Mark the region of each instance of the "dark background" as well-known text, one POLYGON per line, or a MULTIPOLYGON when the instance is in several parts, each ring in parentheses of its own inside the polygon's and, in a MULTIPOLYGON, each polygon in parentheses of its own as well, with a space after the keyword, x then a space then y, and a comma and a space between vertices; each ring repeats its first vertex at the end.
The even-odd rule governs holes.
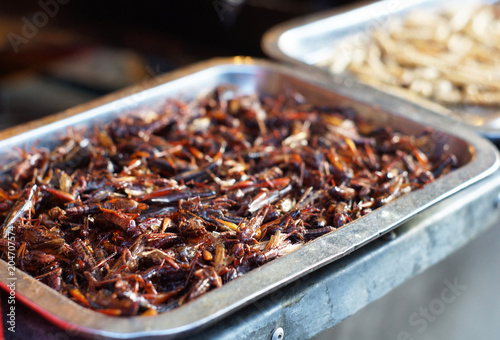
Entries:
POLYGON ((260 47, 260 40, 264 32, 276 24, 292 18, 350 3, 346 0, 333 1, 319 0, 308 1, 294 0, 153 0, 149 1, 49 0, 34 1, 0 1, 0 129, 59 111, 151 77, 202 60, 223 56, 246 55, 256 57, 265 57, 260 47))

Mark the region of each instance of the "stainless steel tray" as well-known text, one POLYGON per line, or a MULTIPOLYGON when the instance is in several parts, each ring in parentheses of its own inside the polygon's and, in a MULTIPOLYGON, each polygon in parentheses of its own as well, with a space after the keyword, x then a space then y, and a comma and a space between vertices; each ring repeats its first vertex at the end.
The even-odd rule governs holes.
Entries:
MULTIPOLYGON (((335 85, 328 81, 329 76, 322 73, 307 72, 269 62, 254 60, 250 58, 237 57, 230 59, 218 59, 197 64, 95 101, 33 123, 0 132, 0 159, 5 160, 9 150, 16 145, 22 147, 37 141, 44 145, 52 145, 59 134, 63 134, 68 127, 89 126, 141 107, 153 106, 170 97, 182 98, 186 100, 219 84, 236 84, 242 93, 261 93, 276 94, 292 90, 298 91, 310 101, 317 104, 346 105, 353 107, 368 120, 384 126, 394 126, 403 132, 415 134, 427 127, 434 127, 433 140, 437 143, 448 142, 451 151, 458 155, 460 168, 418 191, 413 192, 334 232, 309 243, 291 254, 260 267, 218 289, 212 291, 194 301, 166 313, 150 317, 110 317, 82 307, 26 274, 18 270, 16 288, 17 296, 46 317, 62 327, 89 334, 112 338, 139 338, 161 336, 180 336, 214 323, 240 308, 301 276, 344 256, 392 229, 421 211, 445 198, 495 172, 499 166, 499 155, 492 144, 463 128, 460 124, 413 104, 372 89, 362 84, 354 84, 350 87, 335 85)), ((1 286, 6 290, 7 278, 7 263, 0 261, 1 286)))
MULTIPOLYGON (((498 0, 410 0, 406 1, 390 0, 373 2, 363 2, 340 9, 318 13, 303 18, 299 18, 274 27, 263 36, 262 47, 267 54, 276 59, 318 69, 329 73, 327 68, 319 66, 332 57, 336 50, 342 43, 354 48, 370 38, 370 33, 375 29, 383 27, 395 18, 400 18, 415 9, 440 10, 452 5, 479 3, 489 4, 498 2, 498 0)), ((397 91, 392 87, 381 84, 375 84, 376 88, 400 97, 439 113, 468 124, 477 132, 490 139, 500 141, 500 108, 460 107, 446 107, 430 100, 425 99, 419 96, 397 91)), ((336 83, 351 82, 356 78, 350 73, 346 72, 339 75, 331 75, 336 83)))

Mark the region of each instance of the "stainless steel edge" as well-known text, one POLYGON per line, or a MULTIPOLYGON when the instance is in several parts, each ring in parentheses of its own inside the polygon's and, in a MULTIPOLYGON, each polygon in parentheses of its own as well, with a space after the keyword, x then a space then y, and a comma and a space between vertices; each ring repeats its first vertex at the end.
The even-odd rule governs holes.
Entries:
MULTIPOLYGON (((157 316, 118 318, 106 316, 82 307, 18 270, 18 292, 36 309, 62 327, 74 328, 83 333, 112 338, 138 338, 159 336, 174 337, 208 326, 270 292, 359 248, 399 225, 421 211, 441 200, 490 175, 499 168, 499 155, 492 144, 464 128, 463 124, 438 115, 421 107, 355 82, 336 84, 328 76, 318 72, 309 72, 269 62, 240 57, 228 59, 218 59, 194 65, 153 80, 148 84, 142 84, 70 110, 53 117, 0 133, 0 151, 15 145, 29 144, 43 136, 51 135, 66 127, 87 124, 91 121, 112 117, 132 107, 153 102, 163 96, 180 95, 195 86, 213 86, 201 79, 223 80, 237 84, 243 79, 247 91, 259 90, 273 81, 289 82, 292 87, 306 84, 312 88, 311 93, 324 91, 338 94, 347 100, 366 104, 373 116, 386 116, 391 119, 434 128, 454 140, 464 154, 472 154, 471 160, 455 171, 420 190, 409 194, 334 232, 310 243, 291 254, 267 264, 181 307, 157 316)), ((7 264, 0 260, 0 272, 2 283, 6 283, 7 264)))
MULTIPOLYGON (((337 81, 351 81, 357 78, 348 72, 334 75, 327 70, 321 68, 316 65, 331 56, 339 43, 350 43, 349 38, 358 35, 368 39, 371 31, 375 28, 382 27, 394 17, 399 18, 412 10, 425 8, 438 10, 453 5, 475 3, 495 3, 499 0, 411 0, 407 1, 393 0, 385 0, 381 1, 364 1, 347 6, 302 17, 278 25, 272 28, 264 34, 261 44, 266 54, 278 60, 299 65, 308 69, 316 69, 329 74, 337 81)), ((415 95, 400 94, 387 86, 376 84, 376 88, 395 95, 401 95, 405 100, 410 101, 431 110, 458 120, 464 120, 462 116, 453 110, 430 100, 425 99, 415 95)), ((492 140, 500 141, 500 128, 486 125, 467 124, 476 132, 492 140)), ((355 45, 358 43, 353 41, 351 45, 355 45)))

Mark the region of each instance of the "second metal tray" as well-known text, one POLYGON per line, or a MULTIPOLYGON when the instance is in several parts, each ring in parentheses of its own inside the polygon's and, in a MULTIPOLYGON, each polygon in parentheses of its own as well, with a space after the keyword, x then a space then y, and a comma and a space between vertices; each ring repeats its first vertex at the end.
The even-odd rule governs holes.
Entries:
MULTIPOLYGON (((419 190, 411 193, 334 232, 312 241, 293 253, 262 266, 197 299, 169 312, 152 317, 111 317, 86 309, 21 271, 17 270, 16 292, 21 299, 29 304, 32 308, 62 327, 93 335, 114 338, 140 338, 160 336, 174 337, 183 335, 214 323, 240 308, 301 276, 344 256, 382 235, 426 208, 493 173, 499 166, 499 156, 492 144, 468 131, 460 124, 415 105, 374 90, 364 85, 354 83, 349 87, 332 84, 324 74, 307 72, 269 62, 254 60, 250 58, 237 57, 232 59, 219 59, 197 64, 101 99, 27 125, 0 132, 0 155, 3 159, 14 146, 23 147, 37 141, 42 145, 51 146, 68 127, 91 126, 97 122, 104 121, 138 108, 153 106, 169 98, 192 99, 201 92, 209 90, 220 84, 235 84, 243 95, 254 93, 275 95, 297 90, 311 103, 322 105, 337 105, 353 107, 366 119, 382 126, 390 126, 409 134, 417 134, 424 129, 433 128, 432 139, 436 145, 445 142, 458 157, 460 168, 419 190)), ((6 289, 8 269, 7 263, 0 261, 0 286, 6 289)))
MULTIPOLYGON (((375 29, 383 28, 395 18, 401 18, 411 11, 423 9, 431 11, 440 11, 451 6, 476 3, 489 4, 498 2, 498 0, 419 0, 403 1, 385 0, 372 3, 363 2, 340 9, 323 12, 292 20, 274 27, 263 36, 262 47, 267 54, 279 60, 317 69, 327 73, 331 72, 326 68, 320 66, 332 57, 338 48, 345 53, 350 53, 354 50, 361 47, 367 40, 371 39, 371 32, 375 29)), ((461 107, 447 107, 422 97, 405 92, 398 91, 393 87, 376 83, 374 87, 430 109, 441 114, 466 123, 474 130, 486 137, 496 141, 500 141, 500 107, 484 108, 471 106, 461 107)), ((352 82, 356 77, 347 71, 339 75, 330 75, 337 82, 352 82)))

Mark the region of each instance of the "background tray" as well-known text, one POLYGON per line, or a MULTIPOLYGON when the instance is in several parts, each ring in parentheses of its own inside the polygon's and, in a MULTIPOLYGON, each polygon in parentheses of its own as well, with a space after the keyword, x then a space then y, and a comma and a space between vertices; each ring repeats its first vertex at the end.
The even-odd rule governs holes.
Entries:
MULTIPOLYGON (((402 18, 408 13, 416 9, 434 10, 438 11, 453 5, 477 3, 489 4, 498 2, 498 0, 444 0, 436 1, 428 0, 394 1, 388 0, 371 3, 363 2, 356 5, 347 7, 342 10, 336 9, 289 21, 273 28, 264 35, 261 46, 268 55, 278 60, 315 68, 331 74, 327 67, 318 67, 332 57, 340 43, 352 44, 357 46, 359 41, 365 41, 370 38, 370 33, 375 29, 382 28, 395 18, 402 18)), ((500 108, 496 107, 486 108, 471 106, 462 107, 458 106, 446 107, 430 100, 425 99, 419 96, 401 92, 388 85, 376 84, 376 88, 395 95, 439 113, 468 124, 477 132, 490 139, 500 142, 500 108)), ((332 79, 338 83, 351 82, 357 77, 347 71, 339 75, 332 75, 332 79)))

